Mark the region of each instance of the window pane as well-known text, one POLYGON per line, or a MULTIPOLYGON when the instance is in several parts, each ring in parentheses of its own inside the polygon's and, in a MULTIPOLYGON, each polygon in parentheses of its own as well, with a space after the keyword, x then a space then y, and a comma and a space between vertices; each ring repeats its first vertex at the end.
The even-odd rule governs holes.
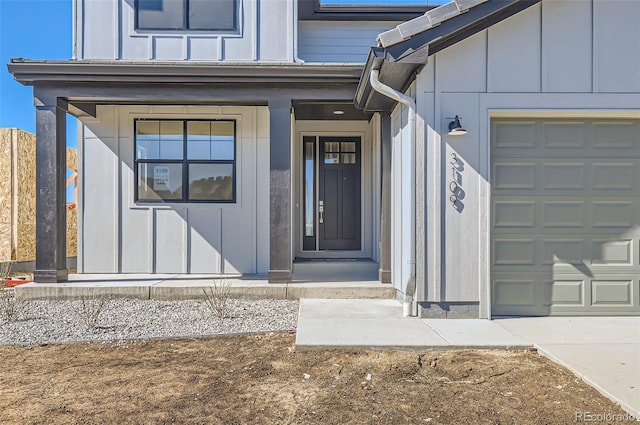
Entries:
POLYGON ((189 164, 189 200, 223 200, 233 201, 233 172, 234 168, 233 164, 189 164))
POLYGON ((138 166, 138 199, 143 200, 182 200, 182 164, 166 163, 140 163, 138 166))
POLYGON ((158 159, 160 154, 159 151, 159 121, 136 121, 136 158, 141 159, 158 159))
POLYGON ((339 159, 339 153, 325 153, 324 163, 327 164, 337 164, 340 162, 339 159))
POLYGON ((356 152, 356 143, 354 142, 342 142, 341 145, 341 151, 344 152, 356 152))
POLYGON ((341 154, 341 163, 346 164, 355 164, 356 162, 356 157, 355 153, 345 153, 341 154))
POLYGON ((235 160, 235 146, 234 123, 227 121, 216 121, 211 123, 212 156, 211 159, 216 160, 235 160))
POLYGON ((235 13, 236 11, 235 0, 189 0, 189 29, 214 30, 236 30, 236 25, 235 13))
POLYGON ((340 143, 338 142, 326 142, 325 145, 325 152, 340 152, 340 143))
POLYGON ((187 155, 188 159, 209 160, 211 159, 211 150, 210 121, 189 121, 187 129, 187 155))
POLYGON ((314 196, 315 186, 314 182, 315 168, 315 144, 312 142, 305 142, 304 146, 305 152, 304 156, 305 160, 304 163, 305 185, 305 210, 304 208, 305 219, 304 236, 310 237, 314 236, 314 221, 315 213, 314 196))
POLYGON ((160 121, 160 159, 183 159, 183 122, 179 121, 160 121))
POLYGON ((137 0, 137 28, 142 29, 183 29, 184 25, 184 0, 137 0))

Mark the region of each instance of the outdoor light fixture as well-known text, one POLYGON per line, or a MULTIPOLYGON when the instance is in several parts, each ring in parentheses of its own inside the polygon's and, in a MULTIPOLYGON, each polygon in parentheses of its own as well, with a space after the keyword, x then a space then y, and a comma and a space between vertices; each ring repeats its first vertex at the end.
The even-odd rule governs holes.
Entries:
POLYGON ((449 130, 448 134, 452 136, 459 136, 464 135, 468 132, 462 127, 459 118, 457 114, 454 119, 454 121, 451 121, 448 126, 449 130))

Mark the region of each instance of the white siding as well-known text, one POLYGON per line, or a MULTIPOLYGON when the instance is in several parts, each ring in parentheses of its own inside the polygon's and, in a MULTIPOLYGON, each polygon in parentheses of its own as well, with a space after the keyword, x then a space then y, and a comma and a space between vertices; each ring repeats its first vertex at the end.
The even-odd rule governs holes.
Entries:
POLYGON ((294 31, 293 2, 288 0, 239 0, 238 31, 229 33, 221 33, 213 31, 139 31, 135 29, 134 0, 75 0, 76 16, 75 35, 76 43, 75 54, 77 59, 183 61, 266 61, 289 62, 293 61, 293 37, 294 31))
POLYGON ((365 63, 371 46, 377 45, 376 38, 378 34, 396 26, 399 22, 353 22, 301 21, 299 27, 298 55, 303 61, 312 62, 365 63))
POLYGON ((425 226, 428 234, 425 282, 418 282, 424 291, 423 300, 435 302, 479 301, 481 318, 490 315, 489 288, 489 230, 491 183, 489 164, 489 123, 492 116, 608 117, 613 116, 640 116, 640 15, 640 2, 599 0, 543 0, 543 2, 432 56, 418 77, 420 113, 425 121, 424 135, 426 140, 426 197, 425 226), (451 153, 456 153, 463 162, 462 185, 465 194, 463 211, 456 211, 449 201, 449 184, 452 179, 451 153), (460 137, 448 136, 448 123, 458 114, 468 134, 460 137))
POLYGON ((264 273, 268 271, 269 248, 268 203, 269 161, 268 151, 269 116, 267 107, 168 107, 100 106, 98 110, 98 119, 84 119, 84 139, 82 143, 82 169, 83 191, 80 206, 84 243, 79 247, 83 261, 79 268, 82 273, 134 273, 220 273, 243 274, 264 273), (133 126, 134 118, 188 118, 234 119, 237 123, 237 204, 141 204, 134 201, 133 140, 133 126))

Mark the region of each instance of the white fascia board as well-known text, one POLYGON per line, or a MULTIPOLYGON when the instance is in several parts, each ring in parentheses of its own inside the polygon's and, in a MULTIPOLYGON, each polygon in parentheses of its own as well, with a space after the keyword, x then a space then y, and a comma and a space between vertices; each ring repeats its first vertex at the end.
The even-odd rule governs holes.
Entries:
POLYGON ((380 47, 388 47, 396 44, 408 39, 414 35, 434 27, 447 20, 459 15, 476 6, 489 0, 454 0, 449 3, 447 3, 431 10, 419 17, 400 24, 394 28, 378 35, 377 42, 380 47))

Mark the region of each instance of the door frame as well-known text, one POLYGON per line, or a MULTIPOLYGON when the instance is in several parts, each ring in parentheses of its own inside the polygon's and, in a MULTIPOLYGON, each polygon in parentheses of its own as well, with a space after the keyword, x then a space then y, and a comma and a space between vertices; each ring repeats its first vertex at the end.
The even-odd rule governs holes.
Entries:
MULTIPOLYGON (((375 144, 372 132, 376 123, 363 121, 295 121, 295 135, 292 148, 292 181, 293 185, 292 202, 294 213, 292 221, 293 252, 295 257, 304 258, 370 258, 378 262, 379 253, 377 249, 379 240, 380 178, 380 166, 379 155, 374 154, 375 150, 379 148, 379 143, 375 144), (360 137, 361 161, 360 177, 361 181, 361 206, 360 210, 361 220, 361 249, 340 251, 336 250, 322 251, 318 250, 308 251, 303 250, 303 234, 304 212, 303 203, 304 197, 303 140, 305 136, 329 137, 360 137), (325 131, 331 127, 334 131, 325 131)), ((316 158, 316 173, 319 165, 316 158)), ((316 155, 320 149, 316 144, 316 155)))

